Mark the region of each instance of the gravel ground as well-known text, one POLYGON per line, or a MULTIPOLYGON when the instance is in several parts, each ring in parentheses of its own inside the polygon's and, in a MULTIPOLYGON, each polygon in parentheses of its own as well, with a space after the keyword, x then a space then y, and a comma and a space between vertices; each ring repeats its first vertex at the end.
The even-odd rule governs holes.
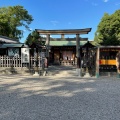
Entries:
POLYGON ((26 76, 10 75, 8 76, 1 76, 0 79, 0 120, 120 120, 120 79, 113 77, 88 78, 70 77, 45 77, 35 78, 32 76, 26 76))

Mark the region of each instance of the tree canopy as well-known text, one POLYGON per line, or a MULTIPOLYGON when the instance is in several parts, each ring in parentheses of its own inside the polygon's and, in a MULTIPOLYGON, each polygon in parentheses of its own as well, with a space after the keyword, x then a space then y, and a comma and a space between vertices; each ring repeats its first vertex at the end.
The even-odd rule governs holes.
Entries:
POLYGON ((94 41, 96 44, 105 45, 120 45, 120 10, 116 10, 118 11, 114 11, 116 12, 110 15, 107 13, 105 13, 99 24, 97 28, 97 32, 96 30, 95 35, 94 41))
POLYGON ((44 38, 41 36, 40 36, 38 32, 34 31, 32 31, 28 36, 26 39, 25 44, 30 45, 33 43, 35 43, 41 45, 45 45, 45 38, 44 38))
POLYGON ((2 7, 0 9, 0 35, 6 36, 12 38, 19 39, 23 37, 23 30, 20 30, 20 27, 25 27, 28 31, 29 29, 29 25, 33 20, 32 16, 28 14, 28 11, 21 6, 17 5, 18 6, 14 6, 2 7))

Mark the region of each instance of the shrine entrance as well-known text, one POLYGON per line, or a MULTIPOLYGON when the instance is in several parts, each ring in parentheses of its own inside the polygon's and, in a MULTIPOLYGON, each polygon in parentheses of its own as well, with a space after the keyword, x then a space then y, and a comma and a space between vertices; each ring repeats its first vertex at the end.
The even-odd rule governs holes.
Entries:
POLYGON ((68 62, 68 63, 72 62, 73 65, 76 61, 76 67, 78 75, 79 76, 81 77, 81 61, 80 46, 80 42, 83 41, 87 41, 88 39, 81 38, 80 35, 87 34, 91 31, 91 28, 86 28, 84 29, 73 29, 57 30, 46 30, 36 29, 37 32, 41 35, 46 35, 46 55, 47 63, 47 67, 49 67, 49 64, 51 60, 50 58, 52 57, 54 58, 54 62, 60 62, 60 64, 65 63, 63 62, 68 62), (50 47, 50 43, 51 39, 50 40, 50 35, 61 35, 61 39, 59 39, 59 42, 62 42, 62 40, 66 41, 66 40, 70 42, 69 39, 65 39, 64 36, 65 35, 76 35, 74 42, 75 40, 75 46, 76 46, 74 50, 75 51, 63 50, 62 49, 62 53, 60 50, 54 50, 54 54, 51 54, 50 51, 51 51, 50 47))
POLYGON ((75 49, 76 51, 75 46, 70 47, 68 46, 64 46, 66 47, 62 46, 58 47, 53 46, 52 45, 51 50, 49 54, 50 54, 49 60, 49 64, 56 65, 74 65, 75 63, 75 53, 76 55, 75 51, 75 49))

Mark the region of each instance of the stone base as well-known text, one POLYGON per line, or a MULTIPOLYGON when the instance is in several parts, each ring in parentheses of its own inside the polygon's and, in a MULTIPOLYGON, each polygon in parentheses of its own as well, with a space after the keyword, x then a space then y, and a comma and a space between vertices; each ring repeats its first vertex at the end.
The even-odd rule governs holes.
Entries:
POLYGON ((96 73, 96 78, 99 78, 99 73, 96 73))
POLYGON ((36 71, 34 75, 33 73, 33 76, 39 76, 39 73, 37 72, 36 71))
POLYGON ((120 78, 120 74, 118 72, 117 77, 118 78, 120 78))
POLYGON ((89 73, 85 73, 84 77, 91 77, 89 73))
POLYGON ((82 77, 82 72, 80 68, 77 68, 76 71, 78 76, 81 77, 82 77))

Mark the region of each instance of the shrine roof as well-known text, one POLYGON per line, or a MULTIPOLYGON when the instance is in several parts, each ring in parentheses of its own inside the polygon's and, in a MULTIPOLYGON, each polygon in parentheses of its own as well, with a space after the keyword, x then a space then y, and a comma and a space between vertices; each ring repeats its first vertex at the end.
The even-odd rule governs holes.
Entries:
MULTIPOLYGON (((50 41, 50 46, 76 46, 76 41, 50 41)), ((80 44, 81 46, 85 44, 86 43, 88 42, 86 41, 80 41, 80 44)))
POLYGON ((2 44, 0 48, 10 48, 17 47, 15 48, 20 47, 29 47, 23 43, 17 43, 19 44, 16 43, 14 44, 2 44))
POLYGON ((19 40, 18 39, 14 39, 4 36, 0 35, 0 41, 4 43, 19 43, 19 40))

